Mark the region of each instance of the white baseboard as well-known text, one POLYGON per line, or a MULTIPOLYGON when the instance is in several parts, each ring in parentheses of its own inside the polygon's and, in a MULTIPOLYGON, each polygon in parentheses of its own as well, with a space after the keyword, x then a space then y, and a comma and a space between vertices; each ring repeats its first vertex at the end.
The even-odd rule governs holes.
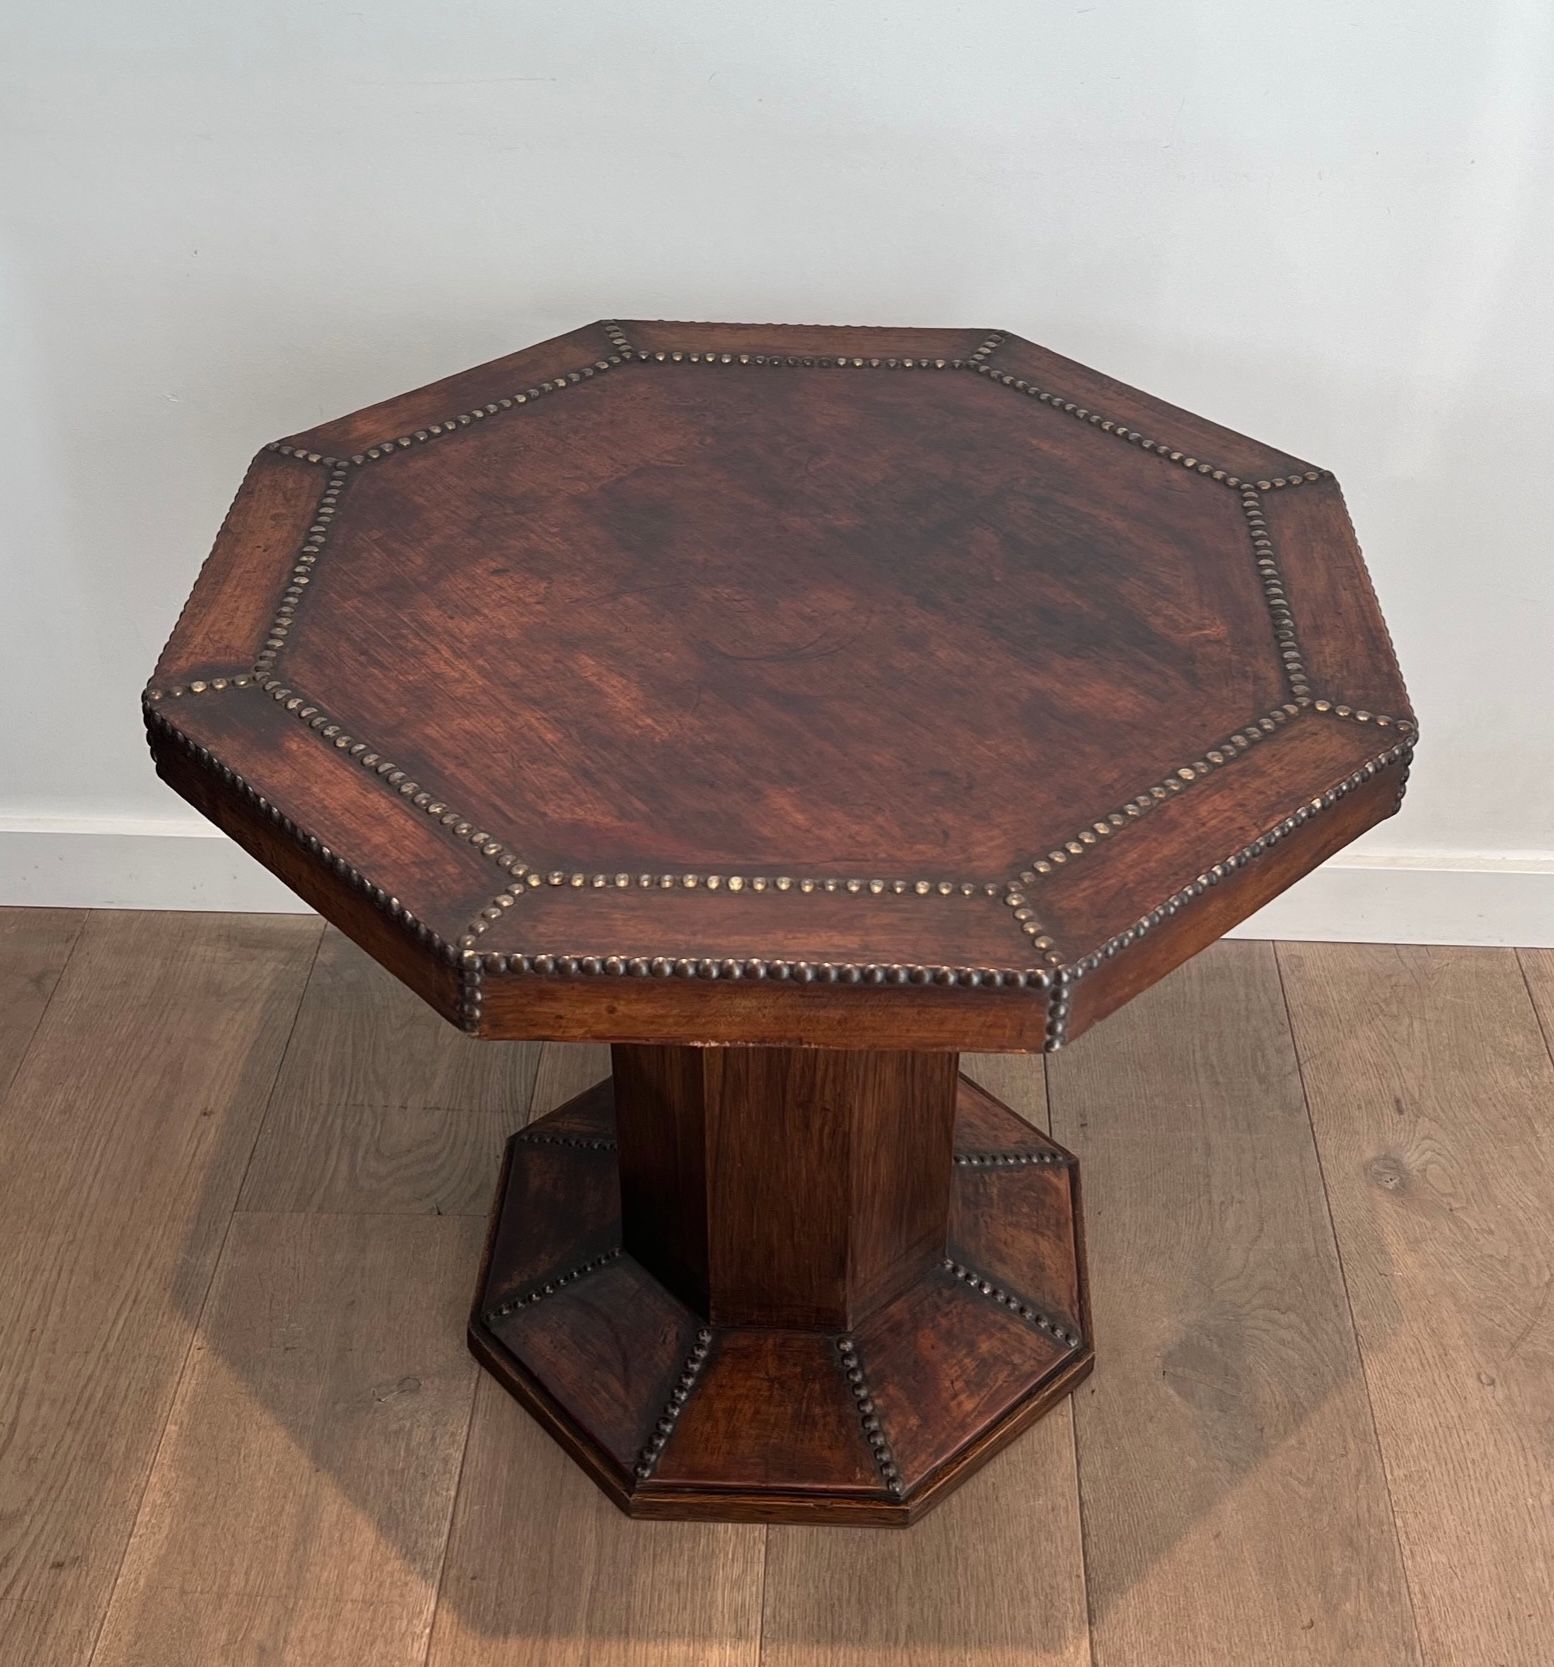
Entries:
POLYGON ((0 825, 0 905, 256 912, 310 912, 306 904, 213 826, 191 817, 187 819, 12 818, 0 825))
MULTIPOLYGON (((1335 858, 1238 928, 1235 936, 1316 940, 1554 947, 1554 855, 1507 858, 1496 854, 1365 853, 1335 858)), ((16 905, 261 912, 306 912, 300 900, 215 829, 199 821, 13 817, 0 824, 0 906, 16 905)))
POLYGON ((1496 856, 1366 852, 1332 859, 1235 929, 1232 936, 1332 941, 1537 947, 1554 947, 1554 858, 1505 858, 1496 856))

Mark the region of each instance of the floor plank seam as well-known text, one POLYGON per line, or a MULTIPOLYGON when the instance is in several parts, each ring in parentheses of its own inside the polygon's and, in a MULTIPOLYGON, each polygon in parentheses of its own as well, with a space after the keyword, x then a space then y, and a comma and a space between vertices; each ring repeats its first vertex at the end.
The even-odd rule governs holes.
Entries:
POLYGON ((323 939, 324 923, 320 918, 308 969, 299 980, 295 1006, 265 1099, 265 1109, 255 1121, 255 1131, 246 1160, 233 1188, 233 1201, 191 1323, 186 1346, 176 1374, 171 1377, 171 1386, 153 1450, 139 1488, 134 1511, 128 1514, 128 1524, 112 1581, 86 1659, 87 1667, 97 1662, 132 1546, 187 1375, 211 1293, 222 1270, 240 1197, 269 1116, 275 1090, 294 1040, 323 939))
POLYGON ((478 1372, 472 1372, 464 1434, 453 1487, 450 1491, 448 1510, 443 1534, 436 1579, 432 1586, 432 1598, 425 1639, 417 1667, 430 1667, 438 1621, 441 1613, 454 1525, 463 1488, 470 1447, 474 1429, 476 1402, 481 1378, 478 1372))
POLYGON ((3 1102, 13 1082, 20 1076, 59 990, 64 983, 87 925, 90 911, 83 911, 59 965, 59 969, 40 1008, 25 1042, 17 1053, 14 1067, 4 1082, 0 1084, 0 1102, 3 1102))
POLYGON ((1412 1626, 1415 1661, 1426 1660, 1410 1568, 1399 1523, 1395 1491, 1386 1449, 1380 1435, 1372 1388, 1364 1350, 1360 1343, 1348 1273, 1336 1226, 1320 1140, 1317 1136, 1300 1045, 1289 997, 1279 945, 1276 941, 1271 948, 1304 1107, 1321 1189, 1324 1212, 1340 1278, 1355 1360, 1359 1371, 1374 1448, 1381 1471, 1394 1538, 1394 1547, 1412 1626))
POLYGON ((1535 1021, 1543 1038, 1546 1051, 1554 1064, 1554 1028, 1544 1022, 1544 1017, 1532 988, 1531 978, 1526 963, 1523 949, 1514 949, 1513 953, 1533 1011, 1535 1021))

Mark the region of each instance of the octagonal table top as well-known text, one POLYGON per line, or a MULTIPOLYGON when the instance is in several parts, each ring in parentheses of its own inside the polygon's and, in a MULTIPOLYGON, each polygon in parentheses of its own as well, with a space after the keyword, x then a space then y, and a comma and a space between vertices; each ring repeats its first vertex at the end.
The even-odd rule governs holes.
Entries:
POLYGON ((145 695, 153 753, 170 783, 449 1017, 484 1035, 901 1047, 1055 1047, 1227 929, 1399 804, 1415 730, 1407 698, 1337 485, 1330 475, 1003 332, 611 322, 593 325, 269 446, 254 461, 145 695))

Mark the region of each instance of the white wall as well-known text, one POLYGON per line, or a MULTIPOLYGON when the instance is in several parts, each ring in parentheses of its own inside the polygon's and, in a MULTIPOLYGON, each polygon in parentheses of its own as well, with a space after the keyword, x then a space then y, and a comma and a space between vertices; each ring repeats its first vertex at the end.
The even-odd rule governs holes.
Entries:
POLYGON ((1310 882, 1279 907, 1278 930, 1554 942, 1554 736, 1548 671, 1554 632, 1554 541, 1545 504, 1553 438, 1554 11, 1545 0, 1315 0, 1300 8, 1233 0, 903 0, 885 4, 681 0, 226 6, 147 0, 0 7, 4 113, 0 539, 7 545, 0 792, 0 901, 256 903, 281 897, 234 851, 158 837, 197 827, 148 769, 135 698, 248 458, 260 442, 600 315, 976 324, 1011 328, 1335 469, 1343 481, 1421 713, 1423 739, 1405 815, 1374 832, 1339 876, 1310 882))

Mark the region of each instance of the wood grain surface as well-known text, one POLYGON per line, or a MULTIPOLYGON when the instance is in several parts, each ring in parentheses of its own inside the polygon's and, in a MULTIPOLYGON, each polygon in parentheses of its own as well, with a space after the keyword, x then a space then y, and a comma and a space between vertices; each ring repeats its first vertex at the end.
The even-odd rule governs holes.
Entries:
MULTIPOLYGON (((318 941, 320 922, 305 917, 102 914, 90 917, 0 1105, 0 1268, 0 1629, 6 1651, 29 1667, 80 1667, 90 1653, 109 1600, 163 1425, 194 1340, 200 1310, 318 941)), ((57 954, 46 917, 33 918, 38 977, 46 983, 57 954)))
POLYGON ((473 1032, 512 1039, 1028 1050, 1061 1045, 1397 807, 1415 726, 1342 498, 1329 475, 1003 332, 627 322, 600 322, 275 444, 254 463, 145 698, 152 750, 163 778, 448 1018, 473 1032))
POLYGON ((1094 1323, 1102 1366, 1076 1399, 1089 1597, 1097 1666, 1218 1661, 1268 1667, 1297 1663, 1397 1664, 1417 1661, 1413 1617, 1271 945, 1227 942, 1117 1014, 1102 1046, 1081 1048, 1048 1064, 1053 1134, 1083 1154, 1094 1323))
POLYGON ((418 1667, 425 1657, 476 1375, 457 1318, 481 1230, 470 1218, 246 1213, 235 1217, 141 1506, 93 1667, 156 1667, 172 1663, 320 1662, 335 1667, 418 1667))
POLYGON ((843 1332, 907 1286, 944 1253, 951 1186, 951 1156, 957 1092, 955 1054, 850 1050, 632 1048, 613 1048, 615 1119, 620 1152, 621 1220, 624 1247, 692 1307, 715 1323, 788 1326, 843 1332))
POLYGON ((486 1216, 504 1142, 526 1113, 541 1054, 537 1044, 478 1042, 453 1031, 332 927, 325 933, 300 1010, 295 1034, 270 1103, 240 1199, 240 1209, 435 1213, 486 1216))
MULTIPOLYGON (((1546 1661, 1554 1631, 1554 1472, 1548 1433, 1554 1428, 1554 1248, 1549 1204, 1554 1197, 1554 1070, 1515 953, 1499 950, 1302 944, 1279 946, 1295 1032, 1423 1642, 1430 1661, 1472 1667, 1546 1661)), ((1528 974, 1546 1001, 1550 957, 1528 955, 1528 974)))
POLYGON ((25 1053, 77 939, 86 915, 80 910, 0 909, 0 1093, 2 1097, 25 1053))

